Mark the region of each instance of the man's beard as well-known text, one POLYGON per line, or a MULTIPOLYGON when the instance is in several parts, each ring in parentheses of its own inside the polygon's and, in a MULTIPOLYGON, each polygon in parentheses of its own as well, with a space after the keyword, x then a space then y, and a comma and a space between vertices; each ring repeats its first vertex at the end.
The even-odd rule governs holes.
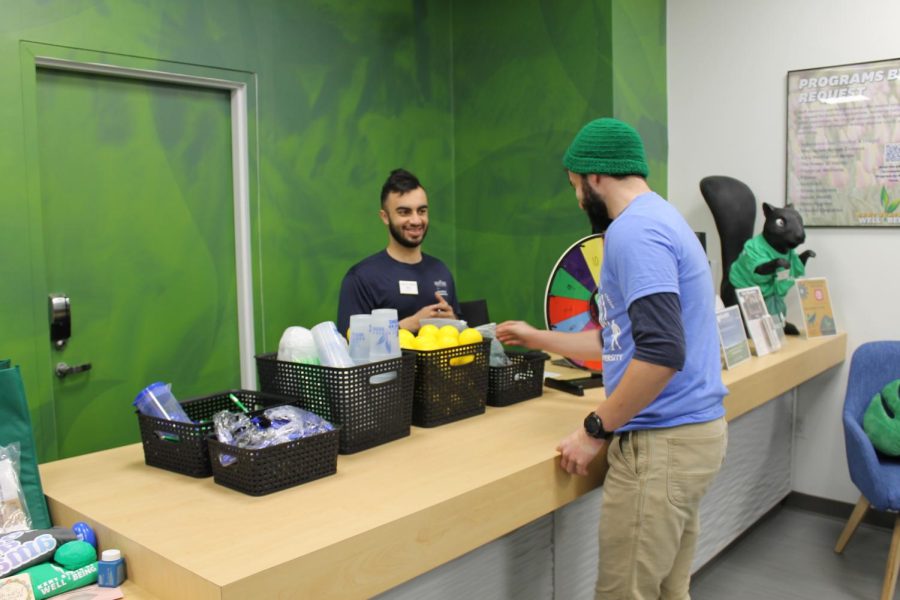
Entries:
POLYGON ((582 193, 583 199, 582 204, 592 226, 592 233, 596 234, 605 232, 612 220, 609 216, 606 206, 599 194, 595 192, 585 180, 582 180, 582 193))
POLYGON ((427 225, 423 228, 421 237, 416 241, 412 241, 404 237, 401 228, 395 226, 393 222, 389 220, 388 226, 390 234, 397 243, 407 248, 415 248, 421 245, 424 240, 428 230, 427 225))

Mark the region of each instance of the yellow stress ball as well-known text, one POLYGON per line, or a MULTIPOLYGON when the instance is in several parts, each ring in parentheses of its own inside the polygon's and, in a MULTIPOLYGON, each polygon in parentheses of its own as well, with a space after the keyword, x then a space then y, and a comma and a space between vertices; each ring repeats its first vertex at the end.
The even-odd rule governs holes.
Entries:
POLYGON ((459 335, 459 330, 455 326, 451 325, 444 325, 439 329, 438 336, 441 337, 447 336, 448 337, 452 336, 455 339, 457 339, 459 335))
POLYGON ((440 348, 449 348, 454 347, 458 345, 457 337, 452 335, 446 335, 442 333, 437 337, 438 343, 440 348))
POLYGON ((416 338, 411 332, 405 329, 400 329, 398 333, 399 339, 399 344, 402 349, 414 349, 413 345, 416 338))
POLYGON ((423 337, 421 336, 415 339, 413 348, 416 350, 427 351, 435 350, 439 349, 437 338, 432 335, 427 335, 423 337))
POLYGON ((435 325, 431 324, 426 324, 419 329, 418 336, 421 337, 424 335, 431 335, 438 336, 439 330, 435 325))
POLYGON ((480 332, 472 328, 468 328, 459 333, 459 344, 463 345, 481 342, 483 341, 483 337, 480 332))
MULTIPOLYGON (((476 329, 468 328, 459 333, 458 341, 459 345, 463 345, 477 343, 483 341, 483 336, 476 329)), ((474 361, 474 355, 466 355, 460 357, 454 358, 450 360, 450 366, 459 366, 468 364, 474 361)))

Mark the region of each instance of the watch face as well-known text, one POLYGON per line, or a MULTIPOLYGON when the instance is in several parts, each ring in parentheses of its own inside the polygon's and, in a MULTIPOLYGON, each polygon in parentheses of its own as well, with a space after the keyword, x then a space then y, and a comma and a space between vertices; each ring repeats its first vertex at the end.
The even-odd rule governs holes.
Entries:
POLYGON ((585 429, 589 435, 594 436, 601 432, 602 428, 602 424, 600 419, 595 413, 591 413, 585 418, 584 425, 585 429))

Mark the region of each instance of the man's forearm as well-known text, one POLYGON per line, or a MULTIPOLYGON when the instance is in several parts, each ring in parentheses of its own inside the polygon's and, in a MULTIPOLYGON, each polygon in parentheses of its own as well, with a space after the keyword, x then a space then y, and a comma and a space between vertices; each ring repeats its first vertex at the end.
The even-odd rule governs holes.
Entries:
POLYGON ((676 372, 673 368, 656 365, 636 359, 632 359, 614 393, 598 406, 595 412, 599 415, 606 430, 612 431, 625 425, 636 415, 653 401, 664 389, 676 372))
POLYGON ((598 330, 585 331, 574 333, 546 330, 537 330, 534 347, 550 352, 556 353, 571 358, 590 360, 599 360, 602 355, 602 347, 598 330))

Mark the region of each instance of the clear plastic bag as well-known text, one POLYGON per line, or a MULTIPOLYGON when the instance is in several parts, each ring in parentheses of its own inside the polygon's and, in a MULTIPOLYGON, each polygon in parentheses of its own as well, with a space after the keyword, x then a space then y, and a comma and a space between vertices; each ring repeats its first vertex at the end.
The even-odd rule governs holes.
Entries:
MULTIPOLYGON (((235 413, 228 411, 220 411, 213 416, 213 422, 218 440, 223 443, 249 449, 258 449, 334 430, 333 426, 325 420, 311 412, 289 405, 268 408, 260 415, 253 417, 243 413, 235 413)), ((235 459, 232 455, 221 454, 219 458, 222 465, 232 464, 235 459)))
POLYGON ((496 337, 496 323, 488 323, 474 328, 481 333, 483 338, 491 338, 490 363, 490 367, 499 367, 508 366, 513 363, 506 354, 500 341, 496 337))
POLYGON ((0 446, 0 534, 31 529, 31 521, 19 476, 20 454, 20 449, 18 441, 6 446, 0 446))

